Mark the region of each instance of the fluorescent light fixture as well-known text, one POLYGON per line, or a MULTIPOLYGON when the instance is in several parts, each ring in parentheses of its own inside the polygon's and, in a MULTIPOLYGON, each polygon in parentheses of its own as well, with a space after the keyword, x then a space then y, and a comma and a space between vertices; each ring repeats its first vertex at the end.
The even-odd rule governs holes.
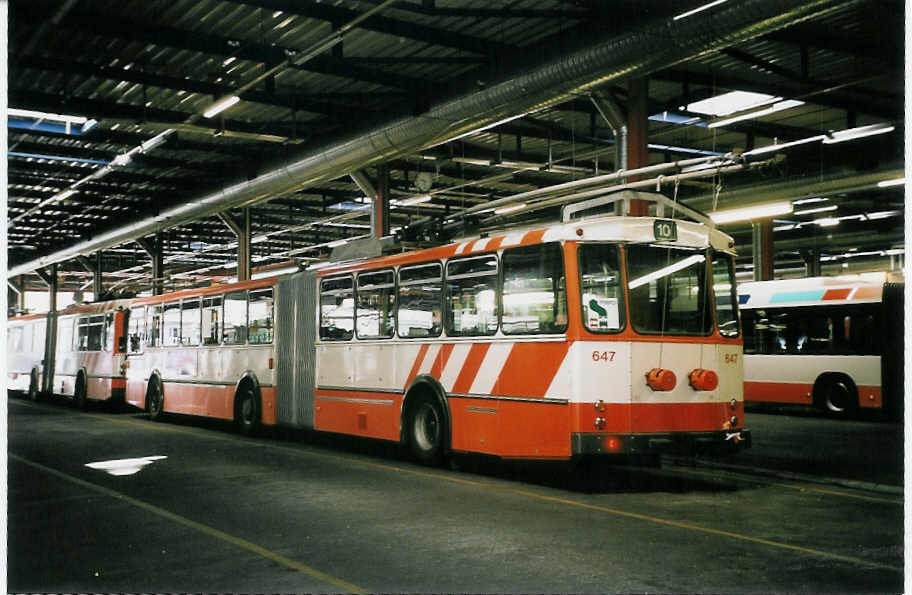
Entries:
POLYGON ((691 103, 681 107, 682 110, 718 117, 746 110, 782 100, 782 97, 759 93, 744 91, 733 91, 691 103))
POLYGON ((273 269, 260 271, 252 274, 251 280, 255 280, 275 276, 298 272, 301 269, 296 265, 292 265, 273 269))
POLYGON ((37 120, 49 120, 71 124, 84 124, 89 120, 85 117, 51 113, 32 110, 9 108, 6 115, 15 117, 36 119, 37 120))
POLYGON ((515 204, 510 204, 500 207, 494 209, 494 213, 497 215, 501 215, 517 211, 522 209, 526 207, 526 203, 513 203, 515 204))
POLYGON ((159 146, 165 142, 170 134, 171 134, 172 130, 167 130, 146 141, 141 144, 141 150, 145 152, 149 151, 159 146))
POLYGON ((210 118, 234 105, 240 101, 240 97, 236 95, 232 95, 221 98, 204 111, 203 116, 207 118, 210 118))
POLYGON ((830 205, 830 206, 814 208, 797 211, 793 211, 792 215, 796 216, 801 215, 824 212, 837 210, 838 206, 836 205, 830 205))
POLYGON ((795 200, 791 201, 793 205, 800 205, 816 203, 825 202, 829 200, 829 198, 821 197, 813 197, 815 198, 810 198, 795 200))
POLYGON ((773 230, 774 232, 783 231, 787 231, 792 230, 798 228, 800 228, 800 225, 792 224, 787 224, 789 225, 785 225, 774 227, 773 230))
POLYGON ((823 144, 832 144, 854 140, 860 138, 892 132, 896 128, 892 125, 881 123, 872 125, 858 127, 830 133, 822 140, 823 144))
POLYGON ((863 216, 868 220, 876 220, 883 219, 899 215, 901 212, 898 210, 891 210, 889 211, 882 211, 870 213, 867 213, 863 216))
POLYGON ((338 247, 344 245, 348 243, 348 239, 340 239, 342 240, 338 240, 327 243, 326 246, 331 248, 338 247))
POLYGON ((343 223, 331 222, 323 222, 319 223, 319 227, 337 227, 342 228, 365 229, 370 229, 372 226, 365 224, 343 223))
POLYGON ((230 56, 222 62, 223 67, 224 66, 228 66, 229 65, 236 60, 236 57, 232 56, 230 56))
POLYGON ((628 286, 631 290, 668 275, 688 267, 693 264, 705 261, 705 256, 701 254, 697 254, 688 257, 677 262, 642 276, 629 282, 628 286))
POLYGON ((785 143, 777 144, 759 148, 743 153, 743 156, 754 156, 768 153, 791 147, 818 141, 825 139, 827 135, 818 135, 785 143))
POLYGON ((822 227, 832 227, 837 225, 841 222, 839 218, 821 218, 823 219, 818 219, 813 222, 822 227))
POLYGON ((895 179, 882 181, 877 184, 877 186, 882 188, 896 186, 905 184, 905 177, 895 179))
POLYGON ((748 112, 711 122, 708 125, 709 128, 719 127, 745 120, 752 119, 767 115, 781 111, 804 105, 804 102, 797 100, 785 100, 778 101, 771 106, 766 108, 748 112))
POLYGON ((83 125, 81 131, 84 134, 88 132, 98 125, 98 121, 94 119, 88 119, 83 125))
POLYGON ((715 6, 722 4, 728 0, 714 0, 714 1, 691 10, 684 13, 679 14, 673 17, 673 20, 679 20, 690 16, 706 10, 715 6))
POLYGON ((770 203, 740 208, 710 212, 708 216, 717 224, 722 224, 776 216, 794 212, 791 201, 779 201, 781 202, 770 203))
POLYGON ((420 195, 416 195, 400 201, 397 201, 397 206, 411 206, 427 202, 429 202, 432 198, 430 194, 424 194, 420 195))

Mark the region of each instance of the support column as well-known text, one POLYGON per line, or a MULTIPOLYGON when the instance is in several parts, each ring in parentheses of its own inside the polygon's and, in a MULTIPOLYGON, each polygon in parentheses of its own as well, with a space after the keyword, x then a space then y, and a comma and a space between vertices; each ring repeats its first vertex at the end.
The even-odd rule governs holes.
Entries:
POLYGON ((7 279, 8 287, 8 309, 13 311, 17 315, 25 311, 25 281, 24 276, 20 275, 13 280, 7 279))
POLYGON ((771 218, 768 218, 752 223, 753 255, 753 280, 757 281, 773 280, 773 223, 771 218))
POLYGON ((48 285, 49 293, 49 312, 44 352, 47 356, 43 362, 43 369, 41 385, 41 391, 47 393, 53 392, 53 379, 56 332, 50 332, 52 327, 52 320, 56 320, 57 298, 57 263, 50 265, 49 270, 37 269, 35 271, 39 278, 48 285))
POLYGON ((227 211, 217 214, 236 236, 238 244, 237 257, 237 281, 244 281, 249 280, 251 275, 251 235, 250 211, 249 207, 243 209, 241 220, 236 220, 227 211))
POLYGON ((152 278, 151 283, 153 295, 161 295, 163 292, 163 246, 162 233, 157 233, 154 240, 150 240, 145 238, 138 238, 135 240, 151 258, 152 266, 152 278))
POLYGON ((806 268, 805 275, 807 277, 816 277, 821 276, 821 267, 819 250, 814 249, 810 249, 806 250, 802 250, 801 255, 805 263, 806 268))
POLYGON ((95 301, 99 301, 103 293, 103 254, 100 249, 96 254, 95 270, 93 276, 93 293, 95 301))
MULTIPOLYGON (((632 169, 649 165, 648 142, 648 79, 644 77, 630 80, 628 86, 627 143, 627 168, 632 169)), ((648 216, 648 202, 639 200, 633 200, 630 205, 628 214, 632 216, 648 216)), ((635 181, 640 178, 633 176, 627 181, 635 181)))
POLYGON ((387 164, 381 164, 377 166, 378 177, 377 182, 377 192, 373 202, 371 227, 373 237, 380 238, 390 235, 389 210, 389 170, 387 164))

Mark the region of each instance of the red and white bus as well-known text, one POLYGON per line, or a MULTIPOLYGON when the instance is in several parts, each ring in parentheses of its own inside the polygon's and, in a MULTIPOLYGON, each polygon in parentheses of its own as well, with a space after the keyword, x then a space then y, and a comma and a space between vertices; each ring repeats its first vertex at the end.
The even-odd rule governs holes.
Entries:
POLYGON ((449 452, 487 453, 507 458, 562 459, 591 454, 647 454, 677 447, 705 446, 734 450, 750 445, 750 433, 743 429, 742 348, 734 290, 732 238, 703 224, 648 217, 600 217, 466 240, 437 248, 349 261, 284 277, 135 300, 131 310, 127 401, 158 415, 163 411, 234 419, 244 431, 274 424, 402 442, 423 462, 437 462, 449 452))
POLYGON ((261 424, 274 425, 276 421, 275 343, 274 306, 276 278, 192 290, 132 300, 129 318, 128 362, 126 402, 147 410, 154 420, 168 412, 235 420, 243 433, 253 433, 261 424))
POLYGON ((63 311, 14 317, 8 320, 8 386, 9 390, 25 392, 34 400, 42 394, 56 394, 72 397, 77 406, 83 409, 89 401, 123 401, 125 388, 126 318, 129 300, 116 300, 82 305, 73 305, 63 311))
POLYGON ((846 415, 863 409, 899 412, 903 395, 903 285, 868 281, 862 278, 819 277, 814 278, 742 283, 739 287, 740 308, 744 327, 745 357, 745 397, 748 402, 790 404, 814 406, 834 415, 846 415))

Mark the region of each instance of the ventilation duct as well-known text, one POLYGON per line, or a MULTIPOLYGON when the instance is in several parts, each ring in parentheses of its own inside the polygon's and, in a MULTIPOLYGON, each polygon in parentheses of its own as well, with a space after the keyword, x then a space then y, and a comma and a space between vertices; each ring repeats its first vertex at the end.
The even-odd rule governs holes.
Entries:
POLYGON ((669 19, 648 25, 634 32, 610 38, 556 60, 552 60, 479 91, 437 103, 422 115, 403 118, 314 151, 306 156, 245 182, 226 187, 148 218, 105 233, 51 254, 11 268, 7 274, 14 276, 54 263, 123 243, 228 209, 252 205, 285 193, 350 174, 358 169, 440 144, 482 128, 513 119, 516 115, 546 109, 593 90, 607 82, 642 76, 782 28, 788 25, 827 14, 854 3, 850 0, 745 0, 726 3, 705 13, 676 21, 669 19))

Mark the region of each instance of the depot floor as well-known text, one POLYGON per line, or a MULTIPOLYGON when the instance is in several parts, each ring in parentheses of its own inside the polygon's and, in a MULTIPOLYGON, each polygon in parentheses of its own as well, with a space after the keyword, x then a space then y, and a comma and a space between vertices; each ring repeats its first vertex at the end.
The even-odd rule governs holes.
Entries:
POLYGON ((745 469, 667 463, 663 469, 596 468, 588 476, 567 465, 509 463, 470 458, 459 460, 461 471, 414 466, 392 445, 317 435, 239 437, 225 425, 180 417, 157 424, 134 412, 76 411, 61 404, 9 400, 8 591, 178 592, 758 592, 895 592, 903 589, 902 437, 900 425, 753 413, 747 422, 755 431, 755 448, 748 456, 729 460, 745 469), (871 451, 828 445, 834 436, 862 437, 888 461, 871 472, 871 451), (139 472, 120 476, 86 464, 128 458, 143 459, 139 472), (789 479, 755 473, 759 468, 787 470, 789 479), (801 463, 816 457, 827 464, 801 463))

